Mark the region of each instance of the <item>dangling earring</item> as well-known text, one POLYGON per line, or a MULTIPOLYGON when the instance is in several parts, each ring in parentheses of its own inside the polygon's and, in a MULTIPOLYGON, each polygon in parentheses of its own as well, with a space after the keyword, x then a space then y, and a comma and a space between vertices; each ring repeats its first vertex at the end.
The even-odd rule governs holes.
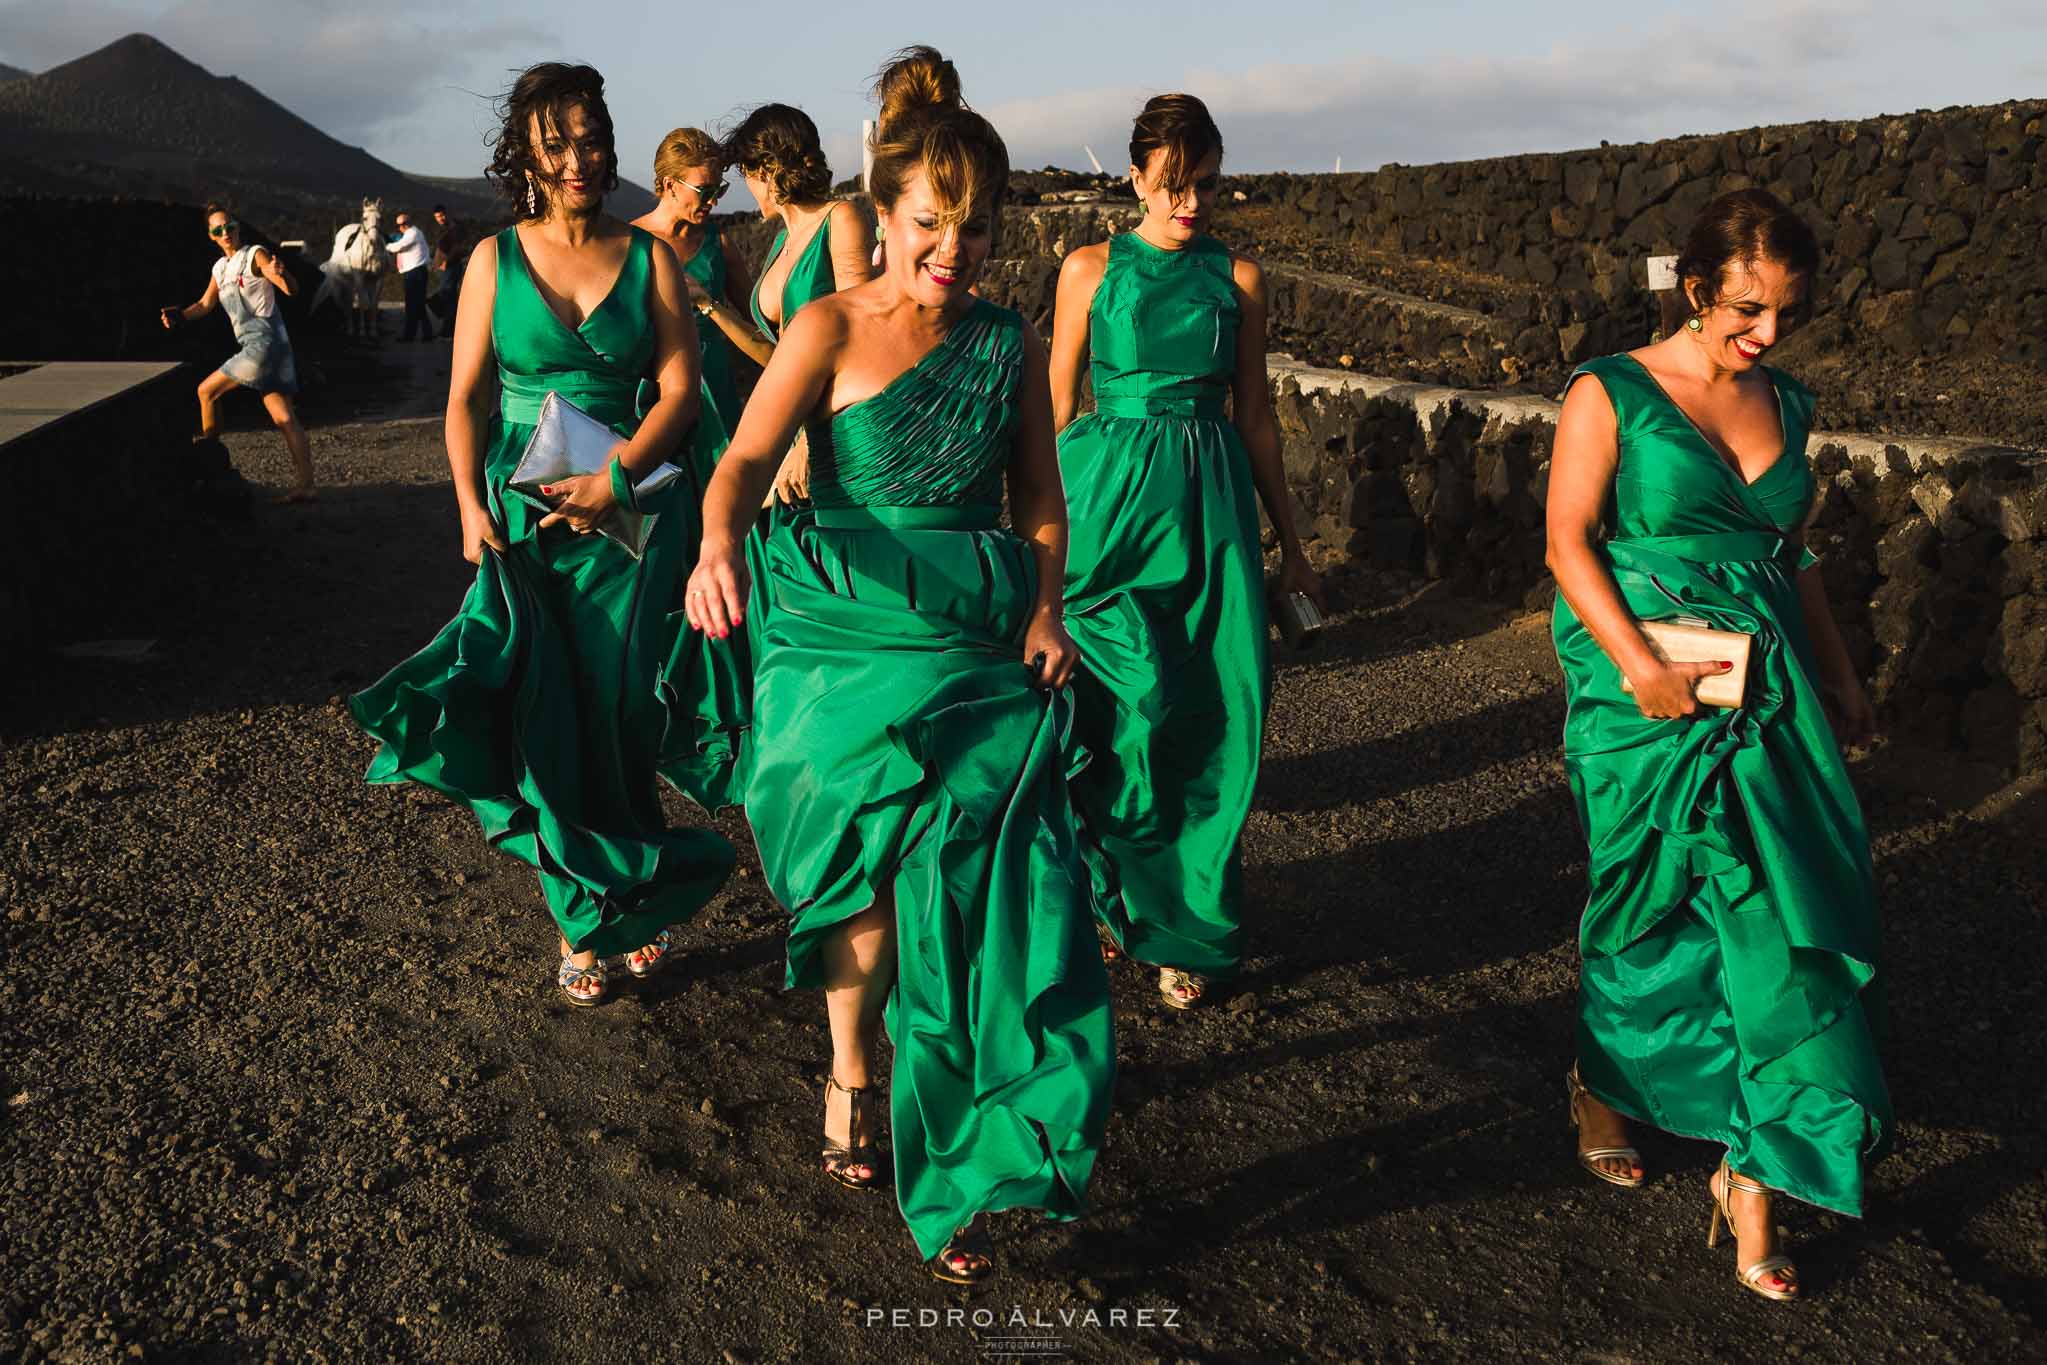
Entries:
POLYGON ((884 259, 884 235, 877 229, 876 241, 871 257, 871 265, 878 270, 883 267, 884 259))
POLYGON ((527 194, 526 199, 527 216, 537 216, 538 212, 539 199, 536 181, 532 172, 528 171, 526 175, 527 194))
POLYGON ((1695 314, 1686 320, 1685 327, 1695 333, 1701 332, 1703 328, 1703 321, 1701 315, 1695 314))

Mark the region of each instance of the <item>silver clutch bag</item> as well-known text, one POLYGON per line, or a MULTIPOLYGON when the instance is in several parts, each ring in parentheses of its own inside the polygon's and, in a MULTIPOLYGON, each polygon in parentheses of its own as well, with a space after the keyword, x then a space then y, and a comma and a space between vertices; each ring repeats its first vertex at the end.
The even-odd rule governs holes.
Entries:
MULTIPOLYGON (((557 392, 550 391, 543 401, 536 427, 507 485, 535 506, 553 511, 553 503, 539 493, 540 488, 572 476, 604 472, 622 437, 557 392)), ((640 512, 622 504, 597 524, 598 531, 636 559, 641 558, 658 514, 640 512)), ((672 463, 663 463, 632 488, 635 504, 665 488, 684 472, 672 463)))
POLYGON ((1300 592, 1278 593, 1271 605, 1271 616, 1285 642, 1294 649, 1308 649, 1319 641, 1325 625, 1325 618, 1312 599, 1300 592))

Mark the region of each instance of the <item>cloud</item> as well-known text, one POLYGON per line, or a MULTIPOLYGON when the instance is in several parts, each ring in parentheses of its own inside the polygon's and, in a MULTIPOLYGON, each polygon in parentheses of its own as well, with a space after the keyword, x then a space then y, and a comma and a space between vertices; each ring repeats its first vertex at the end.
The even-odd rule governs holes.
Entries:
MULTIPOLYGON (((1189 69, 1176 87, 1202 95, 1225 132, 1232 166, 1325 171, 1341 155, 1346 169, 1371 169, 1391 159, 1412 164, 1658 138, 1806 119, 1865 115, 1894 98, 1867 57, 1876 30, 1868 4, 1825 0, 1745 1, 1699 23, 1680 15, 1604 42, 1555 45, 1546 51, 1507 56, 1447 55, 1419 62, 1368 55, 1321 62, 1263 65, 1242 70, 1189 69)), ((1129 85, 1058 93, 1002 103, 986 110, 1009 141, 1015 165, 1082 165, 1088 144, 1112 172, 1121 168, 1130 120, 1147 97, 1169 87, 1129 85)))
POLYGON ((146 14, 109 0, 80 0, 55 6, 34 0, 14 0, 0 7, 0 29, 7 34, 0 58, 37 72, 73 60, 128 32, 147 31, 215 75, 236 76, 336 138, 356 145, 376 142, 468 87, 492 93, 506 83, 507 54, 551 50, 559 40, 529 24, 503 21, 490 6, 460 2, 425 6, 388 0, 338 0, 334 3, 276 3, 259 7, 219 0, 184 0, 146 14))

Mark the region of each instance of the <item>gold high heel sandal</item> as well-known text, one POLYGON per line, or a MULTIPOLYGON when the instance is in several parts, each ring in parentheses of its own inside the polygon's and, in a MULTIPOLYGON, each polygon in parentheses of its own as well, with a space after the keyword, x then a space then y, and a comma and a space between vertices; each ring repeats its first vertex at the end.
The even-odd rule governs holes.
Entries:
MULTIPOLYGON (((1599 1165, 1601 1161, 1619 1160, 1628 1163, 1630 1168, 1641 1165, 1640 1152, 1632 1146, 1581 1148, 1576 1152, 1579 1164, 1601 1181, 1623 1188, 1634 1189, 1645 1184, 1646 1176, 1608 1170, 1599 1165)), ((1576 1065, 1566 1075, 1570 1127, 1576 1132, 1582 1129, 1580 1105, 1582 1099, 1590 1097, 1590 1093, 1580 1082, 1576 1065)))
MULTIPOLYGON (((1784 1255, 1766 1256, 1744 1267, 1739 1264, 1737 1251, 1737 1280, 1746 1288, 1771 1301, 1792 1301, 1798 1297, 1795 1263, 1784 1255), (1775 1288, 1764 1283, 1765 1279, 1773 1277, 1784 1282, 1789 1288, 1775 1288)), ((1724 1158, 1709 1184, 1715 1207, 1709 1225, 1708 1248, 1715 1248, 1723 1221, 1731 1235, 1735 1226, 1727 1203, 1733 1191, 1768 1196, 1776 1192, 1761 1183, 1732 1171, 1724 1158)))

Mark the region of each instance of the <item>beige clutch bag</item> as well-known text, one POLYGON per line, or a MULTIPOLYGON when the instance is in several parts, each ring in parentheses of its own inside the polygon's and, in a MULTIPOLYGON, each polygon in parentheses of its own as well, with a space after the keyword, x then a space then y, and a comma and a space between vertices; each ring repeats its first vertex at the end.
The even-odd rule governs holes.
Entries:
MULTIPOLYGON (((1745 633, 1717 629, 1696 618, 1680 617, 1671 619, 1643 621, 1639 623, 1653 650, 1667 663, 1728 660, 1734 664, 1730 672, 1704 676, 1696 682, 1695 694, 1700 702, 1711 706, 1734 709, 1743 705, 1752 637, 1745 633)), ((1633 687, 1623 675, 1622 691, 1632 693, 1633 687)))

